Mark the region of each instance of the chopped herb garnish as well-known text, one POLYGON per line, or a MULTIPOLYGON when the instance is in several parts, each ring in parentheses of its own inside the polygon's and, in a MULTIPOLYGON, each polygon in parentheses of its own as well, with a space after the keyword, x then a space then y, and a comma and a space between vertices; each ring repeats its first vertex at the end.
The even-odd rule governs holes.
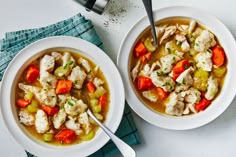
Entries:
POLYGON ((67 63, 70 65, 71 65, 75 62, 71 60, 71 61, 67 63))
POLYGON ((164 74, 162 71, 160 72, 156 72, 157 74, 157 76, 163 76, 164 74))
POLYGON ((184 78, 182 82, 185 86, 186 82, 185 79, 184 78))
POLYGON ((207 52, 211 53, 212 51, 209 49, 207 49, 207 52))
POLYGON ((184 64, 184 68, 185 70, 188 69, 188 65, 186 64, 184 64))
POLYGON ((63 104, 61 107, 60 105, 60 109, 64 109, 64 108, 63 104))
POLYGON ((180 41, 176 41, 177 45, 180 46, 182 45, 182 42, 180 41))
POLYGON ((195 41, 194 46, 199 46, 198 43, 197 44, 195 41))
POLYGON ((171 52, 171 49, 169 48, 166 49, 168 50, 166 51, 171 52))
POLYGON ((206 64, 204 61, 201 63, 206 64))
POLYGON ((68 65, 67 63, 63 68, 66 69, 68 65))
POLYGON ((55 96, 51 96, 51 98, 55 98, 55 96))
POLYGON ((49 81, 45 82, 49 85, 51 85, 51 82, 49 81))
POLYGON ((68 105, 73 106, 74 104, 69 101, 68 102, 67 101, 68 105))

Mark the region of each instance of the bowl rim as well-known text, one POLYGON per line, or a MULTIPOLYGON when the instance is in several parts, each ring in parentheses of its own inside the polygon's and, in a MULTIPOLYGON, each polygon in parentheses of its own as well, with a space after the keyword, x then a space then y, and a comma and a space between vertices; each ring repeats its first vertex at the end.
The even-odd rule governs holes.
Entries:
POLYGON ((236 89, 229 85, 229 83, 233 83, 233 78, 236 77, 236 72, 232 68, 236 66, 236 53, 232 53, 236 51, 236 45, 235 40, 230 32, 223 23, 214 16, 204 10, 196 8, 185 6, 172 6, 163 8, 153 11, 154 15, 154 21, 156 22, 163 19, 177 17, 181 17, 193 19, 200 23, 208 29, 212 31, 217 37, 227 53, 227 57, 228 61, 227 67, 228 69, 224 84, 221 93, 208 108, 208 109, 203 112, 193 115, 189 116, 177 117, 167 115, 156 112, 150 109, 140 101, 133 90, 131 83, 130 84, 129 63, 130 53, 132 49, 133 45, 138 38, 141 33, 150 26, 147 16, 142 17, 137 23, 133 25, 126 35, 120 47, 119 52, 117 59, 117 65, 122 77, 125 88, 126 99, 131 108, 143 119, 152 124, 159 127, 174 130, 186 130, 196 128, 204 125, 212 121, 222 114, 226 110, 233 100, 236 93, 236 89), (222 103, 223 101, 223 105, 214 105, 222 103), (138 34, 135 32, 139 32, 138 34))
POLYGON ((117 68, 113 62, 104 51, 89 42, 79 38, 66 36, 53 36, 55 37, 50 37, 39 40, 29 45, 20 51, 13 59, 10 63, 5 72, 2 80, 0 96, 1 97, 0 101, 1 113, 5 124, 8 130, 15 140, 28 151, 33 154, 39 156, 63 157, 68 155, 72 157, 87 156, 97 151, 108 142, 109 138, 101 129, 98 130, 95 137, 90 141, 77 144, 69 146, 57 146, 49 145, 34 139, 36 138, 29 138, 24 131, 20 129, 18 120, 13 116, 18 117, 18 116, 13 114, 14 110, 12 108, 13 104, 11 102, 12 99, 11 92, 13 88, 14 78, 16 78, 17 71, 28 62, 32 62, 32 56, 40 56, 44 55, 41 52, 48 49, 62 47, 74 49, 78 52, 84 56, 88 58, 98 65, 104 74, 107 81, 109 85, 110 95, 110 103, 109 110, 107 114, 107 118, 104 123, 111 131, 115 132, 120 124, 123 115, 125 103, 125 97, 123 81, 117 68), (12 104, 10 105, 3 105, 5 104, 12 104), (114 76, 117 79, 113 79, 114 76), (9 87, 11 88, 9 91, 9 87))

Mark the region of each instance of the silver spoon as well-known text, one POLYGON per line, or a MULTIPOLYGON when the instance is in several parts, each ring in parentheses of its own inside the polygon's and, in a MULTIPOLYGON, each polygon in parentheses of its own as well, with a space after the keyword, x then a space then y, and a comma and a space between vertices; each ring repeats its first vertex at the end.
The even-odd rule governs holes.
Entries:
POLYGON ((154 41, 154 45, 156 48, 158 44, 157 39, 155 27, 153 16, 152 7, 152 0, 142 0, 143 3, 145 7, 145 9, 147 13, 151 26, 151 30, 154 41))
POLYGON ((99 125, 102 129, 110 138, 115 144, 120 151, 123 156, 126 157, 135 157, 136 155, 135 151, 127 144, 120 139, 116 136, 106 127, 94 116, 90 109, 88 109, 87 112, 90 117, 99 125))

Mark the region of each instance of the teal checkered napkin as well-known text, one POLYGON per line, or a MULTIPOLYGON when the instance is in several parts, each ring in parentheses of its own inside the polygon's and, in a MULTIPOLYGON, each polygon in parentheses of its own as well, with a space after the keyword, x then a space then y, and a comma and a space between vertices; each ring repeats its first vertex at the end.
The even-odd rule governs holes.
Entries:
MULTIPOLYGON (((54 24, 45 27, 33 29, 24 30, 6 33, 4 39, 0 40, 0 82, 2 78, 6 68, 10 62, 19 51, 31 43, 43 38, 51 36, 62 36, 60 35, 68 36, 72 36, 80 38, 88 41, 103 49, 103 45, 99 37, 96 32, 94 27, 91 21, 86 19, 80 13, 70 18, 54 24)), ((135 145, 140 143, 140 140, 138 132, 132 117, 130 109, 126 103, 124 114, 120 125, 116 133, 117 136, 130 145, 135 145)), ((89 157, 109 157, 119 151, 114 144, 110 140, 105 146, 95 153, 89 157)), ((28 157, 35 157, 35 156, 26 151, 28 157)))

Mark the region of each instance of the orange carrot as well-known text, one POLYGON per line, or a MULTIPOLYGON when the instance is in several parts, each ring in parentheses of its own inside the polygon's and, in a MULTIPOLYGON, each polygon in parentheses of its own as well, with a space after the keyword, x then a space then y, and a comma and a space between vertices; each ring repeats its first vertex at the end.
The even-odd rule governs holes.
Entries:
POLYGON ((139 42, 135 47, 135 53, 136 57, 138 57, 148 52, 147 51, 147 50, 142 42, 139 42))
POLYGON ((224 64, 225 58, 225 53, 223 48, 218 45, 217 45, 213 47, 212 50, 212 60, 214 65, 218 66, 222 66, 224 64))
POLYGON ((56 90, 56 94, 62 94, 69 93, 72 87, 72 81, 68 80, 59 80, 57 84, 56 90))
POLYGON ((199 103, 198 102, 195 106, 196 110, 201 111, 205 110, 211 103, 211 101, 206 99, 207 98, 202 98, 199 103))
POLYGON ((158 98, 162 100, 166 98, 169 94, 168 92, 164 91, 161 87, 157 87, 156 89, 158 97, 158 98))
POLYGON ((29 100, 21 99, 20 99, 16 102, 17 106, 18 106, 22 108, 24 108, 28 106, 31 102, 29 100))
POLYGON ((35 81, 36 81, 40 74, 39 70, 36 66, 32 65, 30 65, 27 70, 26 74, 26 78, 27 82, 32 83, 35 81))
POLYGON ((151 54, 153 53, 149 52, 148 53, 141 56, 140 59, 143 63, 145 63, 151 58, 151 54))
POLYGON ((92 81, 91 80, 88 84, 87 82, 87 88, 90 94, 91 93, 95 93, 93 92, 97 89, 96 88, 92 81))
POLYGON ((99 103, 98 104, 103 108, 106 106, 107 102, 107 96, 105 94, 99 97, 99 103))
POLYGON ((60 110, 58 106, 52 107, 44 105, 41 105, 42 110, 48 115, 51 116, 59 112, 59 110, 60 110))
POLYGON ((186 70, 190 65, 189 61, 185 59, 183 60, 182 60, 175 64, 172 70, 173 70, 174 73, 179 74, 186 70))
POLYGON ((139 77, 138 78, 138 89, 141 90, 146 90, 154 87, 154 84, 153 84, 151 79, 149 77, 141 76, 139 77))
POLYGON ((57 140, 66 144, 72 143, 76 138, 77 136, 74 130, 68 129, 64 129, 62 130, 55 136, 56 140, 57 140))

